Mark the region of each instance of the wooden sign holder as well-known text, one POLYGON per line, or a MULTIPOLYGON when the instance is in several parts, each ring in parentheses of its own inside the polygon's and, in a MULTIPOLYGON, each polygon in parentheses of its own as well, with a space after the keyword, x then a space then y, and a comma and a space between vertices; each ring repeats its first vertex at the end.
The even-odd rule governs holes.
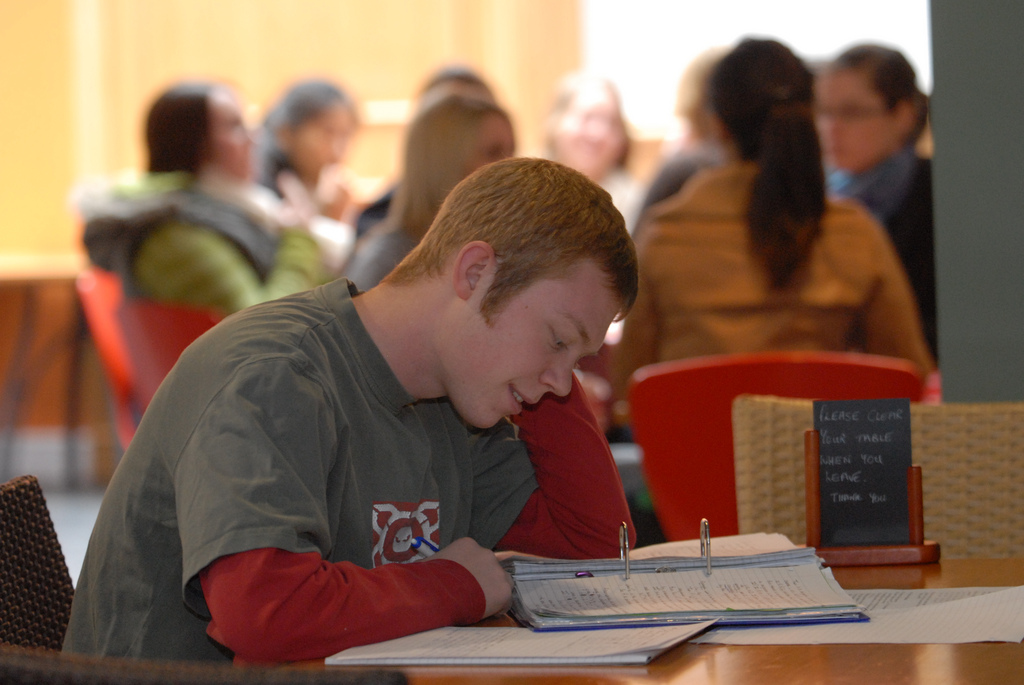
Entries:
POLYGON ((916 465, 909 467, 907 484, 910 538, 910 544, 888 545, 866 545, 835 547, 821 547, 821 507, 819 434, 818 430, 806 430, 805 435, 805 473, 807 546, 816 548, 817 553, 830 567, 934 563, 940 559, 940 548, 938 542, 924 540, 923 500, 922 491, 921 468, 916 465))

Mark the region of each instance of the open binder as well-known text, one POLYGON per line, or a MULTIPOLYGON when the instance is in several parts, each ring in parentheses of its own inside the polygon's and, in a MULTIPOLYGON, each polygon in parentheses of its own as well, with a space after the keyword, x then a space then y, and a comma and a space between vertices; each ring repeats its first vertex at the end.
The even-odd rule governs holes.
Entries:
POLYGON ((715 539, 716 552, 708 574, 707 558, 696 554, 674 554, 673 545, 685 551, 687 543, 673 543, 635 550, 627 579, 624 559, 606 559, 581 561, 512 557, 502 562, 514 578, 513 613, 519 621, 536 630, 557 630, 679 624, 713 620, 719 625, 762 625, 866 620, 861 607, 838 585, 828 568, 824 568, 812 548, 798 548, 781 536, 785 543, 780 548, 755 554, 729 554, 732 549, 747 542, 751 535, 715 539))

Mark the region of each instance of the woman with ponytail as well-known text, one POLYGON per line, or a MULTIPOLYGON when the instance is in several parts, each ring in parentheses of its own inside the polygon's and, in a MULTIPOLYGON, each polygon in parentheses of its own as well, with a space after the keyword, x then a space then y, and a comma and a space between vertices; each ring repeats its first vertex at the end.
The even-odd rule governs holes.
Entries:
POLYGON ((813 107, 813 75, 786 46, 775 41, 746 39, 725 56, 711 73, 708 96, 717 135, 728 152, 727 164, 701 172, 679 192, 651 209, 639 240, 640 296, 627 319, 614 359, 614 386, 622 399, 633 370, 650 363, 712 354, 783 350, 853 350, 910 359, 926 374, 933 366, 909 281, 887 235, 869 214, 853 202, 828 200, 813 107))

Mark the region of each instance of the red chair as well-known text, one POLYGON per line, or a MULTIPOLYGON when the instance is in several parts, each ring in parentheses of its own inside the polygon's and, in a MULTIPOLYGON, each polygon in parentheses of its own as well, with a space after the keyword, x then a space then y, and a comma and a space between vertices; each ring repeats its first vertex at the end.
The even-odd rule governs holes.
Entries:
POLYGON ((155 392, 187 346, 223 318, 219 313, 209 310, 162 303, 144 298, 130 298, 123 301, 119 316, 130 361, 135 371, 135 395, 143 410, 148 406, 155 392))
POLYGON ((112 393, 115 429, 122 448, 127 448, 140 419, 158 387, 185 347, 222 318, 217 312, 158 302, 142 298, 124 298, 120 277, 115 274, 96 267, 89 267, 77 278, 76 285, 86 319, 112 393))
POLYGON ((633 375, 629 391, 630 410, 634 439, 643 451, 642 467, 658 521, 668 540, 697 538, 700 518, 708 518, 713 535, 730 535, 738 532, 731 412, 732 400, 742 393, 811 399, 907 398, 917 402, 923 394, 923 380, 914 364, 905 360, 866 354, 835 352, 774 352, 749 354, 719 355, 653 364, 639 369, 633 375))
POLYGON ((110 390, 114 428, 122 449, 126 448, 134 432, 143 409, 134 394, 135 371, 130 361, 120 324, 118 314, 124 298, 120 278, 113 273, 90 266, 76 278, 76 288, 88 328, 94 343, 110 390))

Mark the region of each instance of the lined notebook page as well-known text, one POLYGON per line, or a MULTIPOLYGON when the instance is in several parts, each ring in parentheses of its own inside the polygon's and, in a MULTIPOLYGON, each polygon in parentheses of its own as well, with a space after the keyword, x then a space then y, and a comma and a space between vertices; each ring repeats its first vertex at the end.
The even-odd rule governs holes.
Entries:
POLYGON ((643 615, 669 613, 750 610, 773 610, 843 606, 854 606, 854 602, 834 581, 830 572, 809 565, 791 567, 738 569, 716 569, 710 577, 700 571, 634 574, 628 582, 617 576, 518 582, 516 588, 524 606, 537 614, 548 616, 568 616, 643 615))

